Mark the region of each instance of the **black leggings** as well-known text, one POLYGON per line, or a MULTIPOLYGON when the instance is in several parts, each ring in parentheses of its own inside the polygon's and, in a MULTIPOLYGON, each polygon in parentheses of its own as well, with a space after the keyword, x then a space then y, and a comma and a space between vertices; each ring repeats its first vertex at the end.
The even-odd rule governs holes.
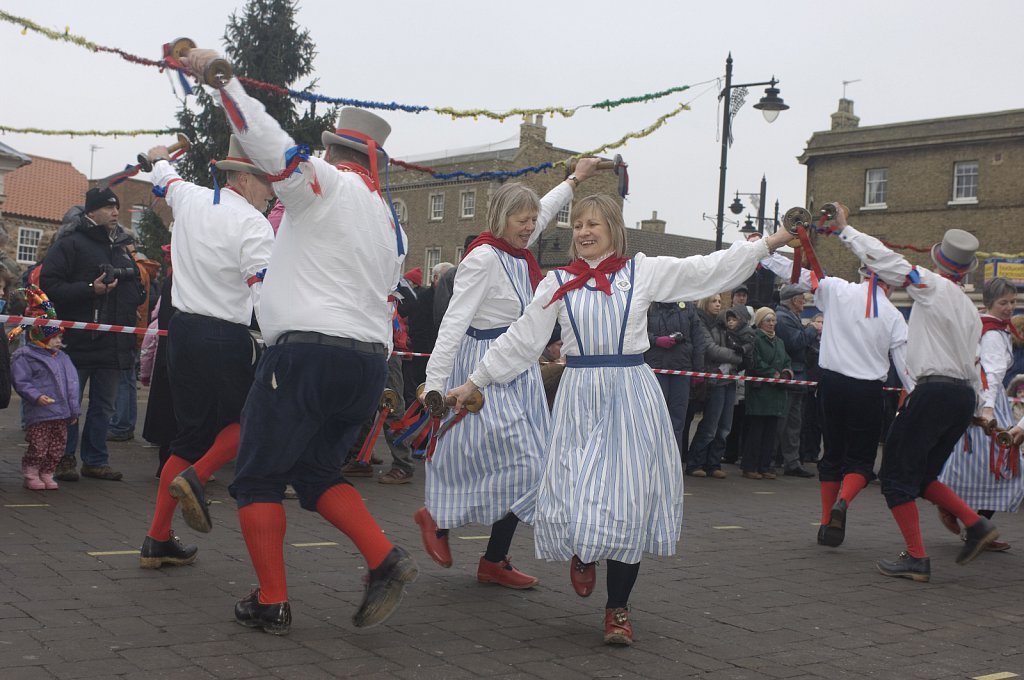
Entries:
POLYGON ((487 561, 498 563, 506 559, 519 519, 510 511, 506 516, 493 524, 491 533, 484 556, 487 561))
POLYGON ((637 579, 640 563, 630 564, 612 560, 606 560, 607 574, 606 585, 607 583, 608 599, 605 608, 619 608, 628 606, 628 600, 637 579))

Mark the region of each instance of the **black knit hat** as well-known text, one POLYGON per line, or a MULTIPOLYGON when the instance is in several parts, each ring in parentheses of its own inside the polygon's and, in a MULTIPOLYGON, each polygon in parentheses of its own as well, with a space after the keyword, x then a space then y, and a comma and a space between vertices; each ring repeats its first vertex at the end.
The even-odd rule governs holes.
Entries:
POLYGON ((87 214, 99 209, 113 205, 119 207, 119 201, 117 197, 110 188, 93 188, 88 190, 86 194, 84 212, 87 214))

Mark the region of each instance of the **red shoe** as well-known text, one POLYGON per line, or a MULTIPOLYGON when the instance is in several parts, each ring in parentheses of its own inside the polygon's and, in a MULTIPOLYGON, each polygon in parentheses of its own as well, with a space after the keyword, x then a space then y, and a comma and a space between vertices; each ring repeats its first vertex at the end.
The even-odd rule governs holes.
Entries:
POLYGON ((955 515, 951 512, 941 507, 937 507, 940 519, 940 520, 945 528, 955 535, 959 536, 961 533, 961 528, 955 515))
POLYGON ((1009 543, 1001 541, 995 540, 988 544, 984 549, 991 552, 1001 552, 1009 550, 1012 547, 1009 543))
POLYGON ((443 567, 448 568, 452 566, 452 559, 447 535, 441 537, 437 536, 438 529, 437 524, 426 507, 421 507, 414 515, 415 522, 419 525, 424 548, 428 555, 437 563, 443 567))
POLYGON ((571 559, 570 574, 570 579, 574 589, 577 594, 582 597, 587 597, 593 592, 596 581, 596 562, 584 563, 575 555, 571 559))
POLYGON ((604 644, 627 645, 631 645, 633 641, 633 632, 629 616, 628 608, 618 608, 606 609, 604 624, 604 644))
POLYGON ((511 566, 508 556, 504 560, 497 562, 491 562, 481 557, 478 568, 477 581, 483 583, 493 583, 513 589, 529 589, 539 583, 539 579, 528 575, 511 566))

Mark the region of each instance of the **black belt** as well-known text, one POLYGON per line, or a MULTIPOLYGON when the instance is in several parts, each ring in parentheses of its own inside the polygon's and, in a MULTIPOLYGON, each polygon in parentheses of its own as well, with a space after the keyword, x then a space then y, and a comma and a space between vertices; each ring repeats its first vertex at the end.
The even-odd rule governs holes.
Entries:
POLYGON ((916 380, 916 384, 939 383, 943 383, 964 386, 971 386, 971 382, 967 379, 957 378, 939 375, 929 375, 921 377, 916 380))
POLYGON ((385 356, 389 353, 384 344, 356 340, 337 336, 333 336, 311 331, 291 331, 283 334, 276 341, 275 345, 293 343, 317 344, 347 349, 364 353, 385 356))

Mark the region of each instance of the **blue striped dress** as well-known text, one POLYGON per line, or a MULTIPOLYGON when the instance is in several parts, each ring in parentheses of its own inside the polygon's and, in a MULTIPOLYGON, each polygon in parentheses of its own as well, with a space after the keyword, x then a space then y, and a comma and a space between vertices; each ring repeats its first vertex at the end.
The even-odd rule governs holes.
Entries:
MULTIPOLYGON (((971 507, 978 510, 991 510, 1001 512, 1017 512, 1024 498, 1024 465, 1019 465, 1017 477, 1010 477, 1011 473, 1008 454, 1000 469, 1000 476, 998 480, 992 471, 990 449, 991 438, 979 427, 972 425, 954 447, 939 479, 953 490, 971 507)), ((1011 403, 1003 386, 1003 376, 1013 360, 1010 336, 1008 332, 999 330, 990 330, 982 336, 982 357, 989 387, 994 393, 994 415, 999 427, 1008 428, 1016 424, 1011 403), (996 361, 991 349, 1000 345, 1003 350, 996 361)), ((998 464, 998 448, 994 453, 998 464)))
MULTIPOLYGON (((455 528, 470 523, 492 524, 512 511, 525 523, 533 523, 537 488, 540 480, 550 425, 550 418, 538 364, 534 364, 510 382, 488 390, 484 407, 479 413, 469 415, 438 440, 433 458, 426 466, 426 506, 441 529, 455 528)), ((494 341, 522 312, 533 296, 526 261, 488 246, 480 246, 496 255, 500 266, 492 275, 510 283, 519 301, 517 314, 495 329, 479 330, 472 327, 462 336, 449 377, 444 386, 445 391, 463 384, 494 341)))
MULTIPOLYGON (((580 356, 569 357, 554 406, 554 427, 550 443, 551 451, 539 495, 535 534, 537 557, 553 560, 569 560, 575 553, 585 562, 608 559, 637 564, 644 552, 659 555, 674 555, 681 531, 683 511, 683 483, 679 454, 664 397, 651 369, 642 360, 642 355, 622 354, 629 314, 646 315, 646 310, 633 307, 635 262, 631 263, 611 277, 613 295, 609 296, 589 286, 568 293, 563 300, 580 356), (575 366, 592 361, 605 366, 575 366)), ((559 285, 565 273, 557 272, 559 285)))

